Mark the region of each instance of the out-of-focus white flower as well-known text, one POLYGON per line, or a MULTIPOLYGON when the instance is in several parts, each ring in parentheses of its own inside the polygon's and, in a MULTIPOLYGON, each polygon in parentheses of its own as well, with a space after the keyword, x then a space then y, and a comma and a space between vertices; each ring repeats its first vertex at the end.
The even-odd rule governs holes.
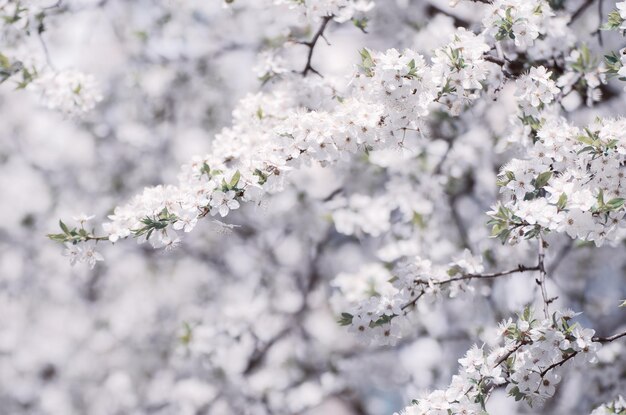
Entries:
POLYGON ((32 82, 28 84, 27 89, 39 95, 42 104, 50 109, 59 111, 64 114, 71 116, 76 116, 81 115, 93 109, 103 98, 100 88, 94 76, 75 71, 66 71, 56 72, 49 70, 36 77, 32 82))
POLYGON ((73 217, 73 220, 80 224, 81 226, 83 225, 94 218, 96 216, 94 215, 89 215, 82 213, 78 215, 73 217))
POLYGON ((66 249, 64 255, 69 257, 69 261, 72 266, 79 262, 83 262, 89 265, 90 268, 93 269, 98 261, 104 261, 104 257, 100 253, 95 250, 95 244, 92 243, 88 244, 81 244, 81 245, 70 243, 65 243, 66 249))

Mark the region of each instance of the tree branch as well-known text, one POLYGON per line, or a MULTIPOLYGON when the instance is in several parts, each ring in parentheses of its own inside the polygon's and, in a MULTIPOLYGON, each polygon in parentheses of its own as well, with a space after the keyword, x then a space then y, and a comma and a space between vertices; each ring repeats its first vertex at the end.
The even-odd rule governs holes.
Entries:
POLYGON ((309 48, 307 58, 306 64, 304 68, 301 73, 305 78, 307 76, 308 72, 312 72, 322 77, 321 73, 315 69, 312 65, 312 58, 315 47, 320 37, 323 37, 324 32, 328 24, 334 16, 330 15, 323 18, 321 24, 319 28, 310 41, 301 43, 309 48))
POLYGON ((521 273, 531 271, 540 271, 540 266, 538 265, 530 267, 523 265, 518 265, 518 267, 510 270, 492 273, 480 274, 465 274, 459 277, 449 278, 451 279, 435 282, 436 285, 442 285, 456 281, 464 280, 479 279, 490 279, 508 275, 516 273, 521 273))
POLYGON ((549 300, 546 288, 546 277, 547 275, 545 267, 545 243, 542 236, 539 235, 538 259, 539 277, 536 281, 540 288, 541 293, 543 302, 544 316, 548 319, 550 315, 549 310, 549 303, 553 300, 549 300))
MULTIPOLYGON (((549 366, 541 372, 541 377, 545 376, 549 371, 559 366, 561 366, 581 352, 576 351, 564 358, 560 361, 553 364, 549 366)), ((605 343, 611 342, 620 338, 626 336, 626 330, 625 332, 619 333, 609 337, 604 338, 600 337, 592 337, 592 341, 596 342, 605 343)))
POLYGON ((551 370, 557 367, 561 366, 574 357, 578 354, 578 352, 574 352, 569 355, 560 361, 553 364, 549 366, 540 373, 540 375, 542 378, 551 370))
POLYGON ((579 7, 577 10, 575 10, 571 17, 571 19, 568 23, 568 25, 570 25, 581 16, 586 10, 588 8, 592 5, 595 0, 585 0, 579 7))
POLYGON ((601 343, 608 343, 626 336, 626 331, 623 332, 619 333, 618 333, 608 337, 599 337, 597 336, 592 339, 593 341, 601 343))
MULTIPOLYGON (((518 267, 510 270, 492 273, 478 274, 464 274, 458 277, 453 277, 446 280, 436 281, 431 282, 434 285, 445 285, 456 281, 478 279, 491 279, 509 275, 516 273, 520 273, 539 270, 539 265, 531 267, 519 264, 518 267)), ((426 292, 423 288, 416 297, 408 303, 404 304, 401 308, 402 311, 415 305, 422 296, 426 294, 426 292)), ((430 285, 429 281, 421 280, 415 280, 415 283, 421 285, 430 285)))
POLYGON ((570 253, 574 245, 573 240, 570 239, 566 244, 566 245, 561 248, 555 258, 552 262, 548 270, 548 274, 553 275, 554 273, 568 254, 570 253))
POLYGON ((463 247, 471 251, 472 251, 467 230, 459 212, 456 206, 456 202, 459 195, 449 195, 449 204, 453 221, 458 231, 461 242, 463 247))

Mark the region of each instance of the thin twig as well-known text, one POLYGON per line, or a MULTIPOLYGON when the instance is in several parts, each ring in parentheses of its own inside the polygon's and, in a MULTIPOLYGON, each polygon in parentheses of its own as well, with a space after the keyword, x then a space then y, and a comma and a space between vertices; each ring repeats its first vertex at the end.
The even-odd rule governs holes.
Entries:
POLYGON ((608 337, 599 337, 597 336, 592 339, 593 341, 603 343, 608 343, 626 336, 626 331, 613 335, 608 337))
MULTIPOLYGON (((312 58, 315 47, 320 37, 323 37, 325 29, 330 21, 332 20, 333 16, 331 15, 323 18, 321 24, 319 28, 310 41, 301 43, 309 48, 307 57, 307 61, 305 66, 301 73, 305 77, 307 76, 308 72, 312 72, 322 77, 321 73, 315 69, 312 65, 312 58)), ((324 38, 327 43, 329 42, 324 38)))
POLYGON ((452 278, 445 280, 436 282, 433 284, 440 285, 450 283, 456 281, 476 279, 489 279, 496 278, 509 275, 516 273, 520 273, 532 271, 540 271, 540 266, 538 265, 530 267, 522 265, 518 265, 518 267, 510 270, 492 273, 480 274, 465 274, 461 276, 452 278))
POLYGON ((42 31, 38 31, 38 38, 40 42, 45 58, 47 64, 51 69, 55 70, 55 67, 51 59, 49 51, 46 43, 43 37, 43 35, 42 31))
POLYGON ((545 369, 540 374, 542 378, 551 370, 559 366, 561 366, 574 357, 579 353, 577 352, 573 352, 573 353, 569 355, 565 358, 564 359, 549 366, 545 369))
POLYGON ((585 2, 572 14, 571 19, 568 23, 568 25, 570 25, 582 15, 585 11, 588 8, 592 5, 595 0, 585 0, 585 2))
MULTIPOLYGON (((464 274, 460 276, 438 281, 433 281, 432 284, 441 286, 457 281, 477 279, 491 279, 509 275, 516 273, 520 273, 539 270, 539 265, 535 266, 527 266, 519 264, 518 267, 509 270, 491 273, 477 274, 464 274)), ((403 305, 400 310, 404 310, 415 305, 422 296, 426 294, 426 292, 423 288, 416 297, 408 303, 403 305)), ((415 284, 424 285, 429 285, 428 281, 418 279, 414 281, 415 284)))
POLYGON ((443 166, 449 155, 452 150, 454 143, 457 140, 452 139, 452 140, 448 141, 447 140, 448 146, 445 152, 437 164, 433 172, 434 175, 438 175, 442 173, 443 166))
POLYGON ((401 308, 403 311, 408 308, 415 305, 420 298, 426 293, 425 291, 421 291, 420 294, 415 297, 412 301, 408 303, 403 305, 401 308))
POLYGON ((247 375, 255 371, 260 365, 263 361, 266 355, 270 348, 280 340, 290 333, 291 330, 289 326, 284 328, 277 334, 265 343, 263 346, 256 349, 255 350, 249 360, 243 372, 244 375, 247 375))
POLYGON ((549 275, 554 275, 554 273, 573 248, 574 245, 573 240, 570 239, 567 244, 560 249, 556 257, 552 262, 548 270, 549 275))
POLYGON ((545 267, 545 243, 541 234, 538 239, 539 241, 538 253, 538 257, 539 279, 537 279, 537 284, 539 285, 543 301, 543 306, 545 318, 549 318, 550 315, 549 310, 549 304, 551 301, 548 296, 546 288, 546 277, 547 275, 545 267))
MULTIPOLYGON (((508 62, 512 62, 502 55, 502 57, 492 55, 488 53, 484 53, 483 58, 487 61, 499 65, 501 68, 502 72, 506 78, 513 79, 517 77, 508 69, 508 62)), ((499 55, 502 51, 496 48, 499 55)))
POLYGON ((465 248, 472 251, 470 244, 467 230, 459 212, 456 206, 456 203, 458 195, 449 195, 449 204, 451 211, 452 217, 459 234, 463 248, 465 248))
POLYGON ((488 54, 484 54, 483 57, 486 61, 494 63, 502 67, 506 64, 506 62, 504 58, 502 58, 488 54))
POLYGON ((598 17, 599 21, 598 26, 598 41, 600 46, 603 47, 603 37, 601 28, 603 20, 603 0, 599 0, 598 3, 598 17))
POLYGON ((496 367, 507 360, 510 356, 519 350, 520 348, 529 343, 526 341, 521 341, 520 343, 515 346, 517 347, 515 347, 499 358, 495 363, 494 367, 496 367))

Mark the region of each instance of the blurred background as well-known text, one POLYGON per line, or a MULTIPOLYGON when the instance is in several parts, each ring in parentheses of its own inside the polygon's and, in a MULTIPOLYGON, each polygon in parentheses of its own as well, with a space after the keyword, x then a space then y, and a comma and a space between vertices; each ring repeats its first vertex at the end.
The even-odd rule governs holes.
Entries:
MULTIPOLYGON (((157 251, 129 240, 98 246, 106 260, 93 268, 70 265, 61 247, 44 236, 56 231, 58 219, 87 213, 102 221, 111 210, 147 186, 175 182, 180 165, 209 150, 212 137, 231 122, 231 113, 242 96, 274 87, 258 80, 258 53, 291 31, 306 41, 315 28, 259 0, 239 1, 227 8, 220 0, 73 0, 62 3, 63 12, 46 17, 46 31, 21 38, 3 32, 2 47, 41 56, 45 47, 52 66, 92 73, 101 86, 103 98, 93 111, 78 119, 44 108, 35 96, 7 81, 0 86, 0 415, 245 414, 391 414, 427 390, 446 385, 457 369, 457 361, 474 342, 483 343, 497 322, 533 302, 535 286, 521 275, 479 287, 478 293, 443 304, 421 305, 407 336, 397 347, 364 347, 335 321, 345 302, 333 279, 375 280, 383 263, 413 253, 443 264, 467 246, 491 259, 488 265, 498 269, 534 260, 533 246, 504 247, 488 238, 485 213, 497 198, 495 174, 506 157, 507 117, 516 110, 509 89, 497 103, 486 100, 465 118, 454 123, 441 120, 433 126, 431 155, 391 153, 327 169, 315 167, 297 173, 288 189, 259 206, 246 206, 228 219, 240 227, 228 229, 207 219, 172 252, 157 251), (400 224, 379 231, 337 232, 333 218, 340 209, 366 218, 362 222, 376 225, 376 213, 355 207, 354 195, 369 195, 365 206, 397 216, 396 210, 375 203, 392 195, 428 219, 424 223, 400 224), (459 142, 446 157, 440 178, 423 178, 420 173, 438 164, 452 136, 459 142), (413 178, 408 190, 394 185, 396 176, 413 178), (465 189, 456 193, 439 180, 465 189), (463 227, 443 226, 460 220, 463 227)), ((350 24, 332 24, 315 51, 314 62, 326 82, 347 85, 362 47, 377 49, 412 47, 425 54, 446 42, 455 25, 479 27, 483 6, 467 3, 451 10, 447 0, 379 0, 365 33, 350 24)), ((594 249, 555 236, 547 261, 554 267, 548 289, 560 298, 557 305, 583 311, 582 321, 606 336, 625 323, 615 304, 626 298, 624 245, 594 249)), ((545 409, 531 409, 495 392, 489 408, 493 414, 585 414, 595 405, 626 390, 623 346, 613 343, 600 358, 614 369, 570 375, 545 409)), ((620 84, 606 86, 606 100, 590 111, 575 93, 568 112, 581 124, 599 114, 617 114, 625 106, 620 84)), ((602 48, 592 34, 598 26, 597 11, 590 9, 573 27, 596 53, 618 47, 620 39, 606 36, 602 48)), ((304 66, 306 49, 294 43, 284 58, 294 67, 304 66)), ((567 0, 567 7, 576 8, 579 2, 567 0)))

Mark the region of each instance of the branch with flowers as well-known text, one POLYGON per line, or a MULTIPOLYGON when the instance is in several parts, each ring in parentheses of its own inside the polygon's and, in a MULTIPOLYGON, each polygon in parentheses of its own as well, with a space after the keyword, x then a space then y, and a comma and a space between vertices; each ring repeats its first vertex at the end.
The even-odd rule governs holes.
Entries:
MULTIPOLYGON (((473 346, 459 362, 462 370, 452 378, 452 382, 446 390, 436 390, 423 399, 414 400, 412 405, 405 408, 400 414, 405 415, 415 415, 443 413, 464 414, 481 414, 486 412, 486 404, 495 388, 506 388, 508 394, 518 400, 524 400, 531 404, 540 404, 554 395, 557 386, 563 376, 557 372, 564 366, 583 367, 587 364, 596 362, 596 352, 600 347, 600 339, 593 336, 595 331, 582 328, 572 320, 576 315, 571 312, 553 314, 550 318, 543 320, 535 319, 531 309, 527 307, 514 323, 511 319, 501 323, 498 335, 501 345, 487 352, 483 347, 473 346)), ((626 334, 622 333, 605 339, 604 343, 616 340, 626 334)))
MULTIPOLYGON (((404 409, 403 414, 484 414, 493 391, 503 387, 515 400, 537 405, 552 397, 567 368, 593 364, 600 346, 624 338, 623 331, 604 338, 574 322, 575 313, 554 311, 555 298, 548 291, 547 243, 562 234, 568 241, 553 269, 571 249, 571 240, 616 245, 625 239, 626 120, 604 116, 582 126, 568 114, 574 105, 605 106, 608 74, 624 78, 624 54, 608 53, 603 64, 592 48, 578 41, 573 28, 592 2, 585 2, 575 9, 566 1, 528 0, 470 1, 485 14, 478 25, 465 20, 431 51, 419 50, 420 45, 378 51, 364 47, 353 53, 360 58, 348 81, 337 81, 311 62, 319 43, 349 20, 363 32, 372 1, 274 1, 270 4, 295 10, 300 19, 286 22, 276 38, 264 39, 260 62, 254 69, 262 82, 260 92, 245 95, 232 112, 232 123, 214 136, 207 154, 194 156, 181 168, 176 184, 149 186, 125 203, 114 208, 102 225, 87 226, 92 217, 75 217, 76 226, 59 220, 60 231, 47 237, 64 244, 71 263, 84 262, 92 268, 105 258, 95 248, 133 238, 167 250, 174 248, 207 217, 225 227, 237 226, 220 221, 250 220, 252 208, 291 191, 299 201, 310 196, 295 185, 303 173, 322 167, 344 177, 328 195, 311 202, 315 214, 328 220, 331 236, 363 248, 360 259, 378 256, 355 273, 337 271, 331 284, 341 306, 339 324, 368 345, 395 346, 415 325, 411 318, 420 314, 422 304, 492 286, 479 284, 519 274, 533 275, 529 282, 544 317, 538 318, 528 306, 516 320, 502 322, 496 347, 473 347, 460 361, 461 369, 447 389, 435 391, 404 409), (485 120, 501 110, 511 105, 508 119, 495 122, 506 125, 491 143, 485 120), (291 45, 306 46, 304 66, 286 67, 291 45), (455 260, 445 265, 434 265, 420 251, 455 260), (482 222, 488 221, 492 236, 508 248, 491 242, 482 222), (463 164, 463 153, 479 153, 470 164, 463 164), (492 207, 476 225, 476 206, 483 212, 492 207), (524 253, 525 241, 532 241, 532 254, 524 253), (506 262, 509 252, 517 252, 520 258, 506 262)), ((306 316, 325 284, 316 268, 305 279, 295 279, 302 298, 285 300, 282 326, 268 334, 233 330, 232 342, 251 342, 242 369, 232 377, 241 380, 261 372, 274 351, 285 345, 294 333, 307 324, 306 316)), ((47 80, 60 88, 41 88, 43 101, 67 114, 90 110, 102 98, 92 78, 54 75, 47 80)), ((272 223, 262 228, 270 242, 257 235, 249 245, 274 244, 274 234, 289 234, 291 226, 272 223)), ((13 79, 18 73, 18 62, 0 54, 0 79, 13 79)), ((624 2, 619 2, 604 29, 624 30, 624 2)), ((288 264, 244 271, 262 280, 287 270, 288 264)), ((219 265, 229 253, 216 246, 219 265)), ((260 401, 270 414, 272 404, 265 394, 260 401)), ((232 335, 228 319, 222 332, 232 335)), ((190 328, 183 342, 193 343, 190 328)), ((46 77, 28 83, 33 89, 46 77)), ((339 385, 340 395, 351 388, 339 385)))

